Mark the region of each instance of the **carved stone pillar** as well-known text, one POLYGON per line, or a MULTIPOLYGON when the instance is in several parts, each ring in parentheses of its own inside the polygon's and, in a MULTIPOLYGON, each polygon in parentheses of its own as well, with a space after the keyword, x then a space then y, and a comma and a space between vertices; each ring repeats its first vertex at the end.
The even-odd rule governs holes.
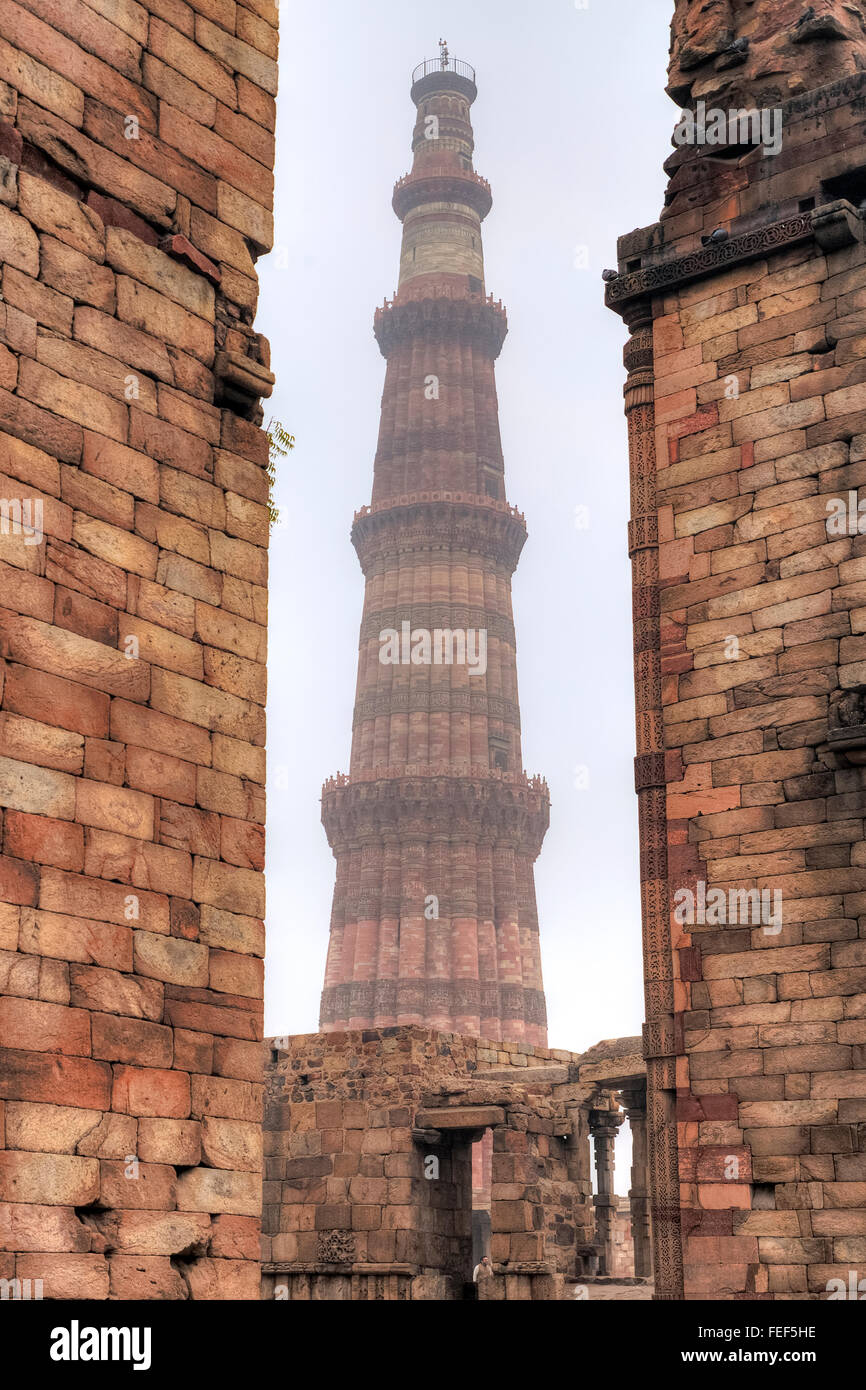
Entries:
POLYGON ((646 1022, 644 1026, 644 1052, 647 1064, 648 1151, 657 1300, 683 1298, 681 1228, 675 1098, 675 1044, 673 966, 670 933, 667 872, 666 782, 662 717, 660 616, 652 323, 650 302, 644 299, 629 306, 630 337, 623 354, 628 375, 624 391, 630 454, 631 518, 629 525, 629 552, 632 563, 636 721, 635 780, 638 802, 646 1022))
POLYGON ((615 1212, 614 1178, 616 1133, 623 1117, 619 1113, 593 1111, 590 1118, 590 1131, 594 1142, 597 1190, 593 1198, 596 1214, 596 1232, 599 1251, 599 1274, 611 1275, 613 1267, 613 1247, 615 1212))
POLYGON ((622 1097, 632 1136, 632 1155, 631 1186, 629 1192, 631 1223, 634 1251, 634 1275, 640 1278, 649 1278, 652 1274, 652 1261, 650 1204, 648 1180, 647 1125, 645 1089, 638 1091, 625 1092, 622 1097))

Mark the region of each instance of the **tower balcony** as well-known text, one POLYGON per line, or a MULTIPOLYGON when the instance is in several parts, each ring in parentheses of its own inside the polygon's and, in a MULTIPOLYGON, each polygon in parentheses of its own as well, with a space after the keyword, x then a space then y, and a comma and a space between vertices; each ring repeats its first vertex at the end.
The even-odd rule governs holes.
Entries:
POLYGON ((463 204, 472 208, 482 221, 492 208, 492 196, 490 184, 486 179, 472 170, 445 165, 435 165, 411 171, 395 182, 391 205, 401 223, 410 210, 422 204, 446 202, 463 204))
POLYGON ((412 72, 411 98, 416 105, 427 96, 438 91, 454 92, 463 95, 471 104, 477 97, 476 75, 474 67, 463 60, 440 56, 420 63, 412 72))
POLYGON ((445 836, 458 843, 508 843, 534 860, 538 856, 549 823, 550 795, 545 778, 483 766, 452 764, 408 764, 391 767, 380 765, 353 776, 339 774, 327 780, 322 789, 322 821, 335 855, 386 838, 409 843, 445 836))
POLYGON ((386 358, 395 346, 418 337, 429 341, 437 335, 471 341, 495 360, 501 351, 508 329, 507 316, 501 300, 494 301, 492 294, 483 299, 481 293, 472 294, 450 283, 430 284, 431 277, 425 277, 415 297, 411 284, 392 300, 386 300, 374 313, 374 333, 382 353, 386 358))

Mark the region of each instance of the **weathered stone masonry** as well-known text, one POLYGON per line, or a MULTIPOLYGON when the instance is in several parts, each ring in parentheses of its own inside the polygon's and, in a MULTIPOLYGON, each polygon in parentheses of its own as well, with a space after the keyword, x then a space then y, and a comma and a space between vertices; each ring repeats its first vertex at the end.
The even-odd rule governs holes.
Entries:
POLYGON ((494 1277, 478 1284, 478 1298, 509 1301, 560 1300, 574 1296, 574 1283, 586 1275, 614 1268, 617 1206, 613 1182, 613 1138, 622 1119, 617 1094, 627 1095, 635 1142, 630 1213, 638 1274, 649 1275, 643 1125, 645 1075, 637 1038, 601 1043, 582 1056, 527 1044, 480 1039, 418 1027, 394 1027, 271 1039, 266 1085, 263 1244, 263 1297, 293 1300, 461 1300, 472 1287, 472 1144, 491 1140, 490 1255, 494 1277), (590 1136, 594 1139, 599 1192, 592 1192, 590 1136))
POLYGON ((42 1280, 45 1298, 256 1298, 259 1280, 265 645, 266 637, 267 449, 258 398, 271 392, 267 344, 253 329, 257 292, 254 258, 270 247, 277 9, 271 0, 4 0, 0 60, 0 493, 3 499, 0 541, 0 804, 3 808, 0 871, 0 1276, 42 1280))
POLYGON ((670 179, 662 221, 619 239, 619 276, 608 284, 607 300, 629 325, 626 392, 632 481, 630 541, 635 580, 635 669, 646 998, 647 1111, 657 1298, 826 1298, 828 1280, 866 1272, 866 860, 863 841, 866 656, 864 613, 866 544, 857 524, 857 491, 866 481, 866 224, 866 148, 863 131, 866 8, 861 4, 694 4, 679 0, 674 19, 669 93, 682 108, 780 110, 783 146, 774 157, 731 131, 721 146, 684 144, 666 161, 670 179), (703 913, 683 922, 672 910, 681 889, 725 892, 725 917, 703 913), (741 889, 781 893, 781 917, 747 913, 728 896, 741 889), (854 524, 828 528, 828 504, 854 495, 854 524))

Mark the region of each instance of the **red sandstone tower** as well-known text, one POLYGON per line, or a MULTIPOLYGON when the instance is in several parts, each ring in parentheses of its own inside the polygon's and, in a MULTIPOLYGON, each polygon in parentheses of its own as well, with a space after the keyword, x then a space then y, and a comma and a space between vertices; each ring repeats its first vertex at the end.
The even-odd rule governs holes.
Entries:
POLYGON ((392 205, 403 226, 398 291, 376 314, 374 330, 387 365, 371 503, 355 515, 352 537, 366 579, 350 771, 325 783, 322 817, 338 865, 320 1025, 325 1030, 409 1024, 546 1045, 546 1024, 533 870, 550 817, 546 782, 523 773, 510 581, 526 538, 525 518, 507 503, 493 368, 508 329, 504 309, 485 294, 481 225, 492 204, 489 184, 473 171, 470 107, 477 94, 472 67, 451 58, 443 44, 440 57, 415 69, 411 94, 416 107, 412 171, 396 183, 392 205))

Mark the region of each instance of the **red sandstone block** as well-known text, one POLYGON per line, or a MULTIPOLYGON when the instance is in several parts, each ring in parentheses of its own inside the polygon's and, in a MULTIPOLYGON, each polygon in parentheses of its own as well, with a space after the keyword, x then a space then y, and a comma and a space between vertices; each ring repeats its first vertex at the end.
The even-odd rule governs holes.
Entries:
POLYGON ((93 1057, 115 1062, 134 1063, 140 1066, 165 1068, 172 1066, 172 1030, 154 1023, 132 1018, 119 1018, 112 1015, 95 1013, 91 1019, 93 1057))
POLYGON ((138 1125, 138 1154, 142 1161, 186 1167, 197 1166, 201 1160, 201 1127, 198 1121, 141 1118, 138 1125))
POLYGON ((210 1074, 213 1069, 214 1039, 208 1034, 175 1027, 174 1032, 174 1066, 181 1070, 203 1074, 210 1074))
MULTIPOLYGON (((0 255, 5 266, 4 285, 8 275, 10 287, 18 287, 20 282, 26 283, 28 277, 37 277, 39 273, 39 245, 37 236, 25 218, 0 204, 0 255)), ((19 305, 23 310, 27 312, 25 305, 19 305)))
MULTIPOLYGON (((3 1049, 0 1053, 0 1096, 6 1099, 36 1101, 104 1111, 109 1109, 111 1070, 106 1064, 82 1058, 44 1052, 3 1049)), ((23 1197, 17 1200, 40 1200, 23 1197)))
POLYGON ((260 919, 240 914, 226 912, 209 905, 203 905, 201 910, 200 929, 200 939, 210 946, 254 956, 263 956, 265 943, 264 924, 260 919))
MULTIPOLYGON (((60 496, 60 468, 57 460, 41 449, 36 448, 13 435, 0 430, 0 453, 5 471, 17 480, 31 485, 43 493, 60 496)), ((35 355, 35 332, 34 345, 31 355, 35 355)))
POLYGON ((186 718, 196 724, 242 740, 246 739, 257 744, 264 744, 265 722, 263 709, 258 705, 177 674, 154 667, 151 674, 151 702, 153 707, 176 718, 186 718))
POLYGON ((83 868, 84 845, 82 828, 71 823, 43 816, 8 810, 4 818, 3 846, 6 852, 15 858, 27 859, 73 871, 83 868))
POLYGON ((43 1297, 58 1300, 103 1300, 107 1298, 109 1289, 108 1269, 101 1254, 89 1253, 39 1253, 19 1255, 16 1262, 16 1276, 21 1279, 41 1279, 43 1288, 43 1297))
POLYGON ((219 854, 220 827, 218 815, 162 800, 160 804, 159 841, 195 855, 202 854, 214 860, 219 854))
POLYGON ((180 1173, 178 1180, 177 1204, 179 1211, 196 1211, 233 1214, 243 1216, 256 1217, 260 1214, 261 1194, 261 1178, 257 1173, 200 1167, 180 1173))
POLYGON ((185 1118, 190 1115, 190 1079, 187 1074, 172 1070, 123 1066, 115 1066, 111 1108, 122 1113, 151 1117, 185 1118))
POLYGON ((263 875, 257 873, 196 856, 193 867, 193 897, 195 901, 233 912, 264 918, 265 888, 263 875))
POLYGON ((53 622, 57 626, 100 643, 111 646, 117 646, 118 618, 116 610, 60 585, 55 585, 53 622))
POLYGON ((50 582, 20 567, 19 561, 25 565, 34 563, 27 554, 25 536, 7 538, 3 552, 16 563, 0 562, 0 607, 50 622, 53 614, 54 590, 50 582))
POLYGON ((208 1032, 214 1035, 245 1039, 261 1039, 263 1035, 261 1019, 261 1007, 242 1009, 234 1007, 219 1007, 204 1003, 189 1002, 167 997, 165 1003, 165 1020, 175 1027, 190 1030, 208 1032))
POLYGON ((121 640, 125 647, 134 637, 138 644, 138 654, 141 660, 187 676, 193 679, 202 679, 204 670, 202 645, 139 618, 124 617, 122 624, 121 640))
POLYGON ((131 1210, 173 1210, 176 1204, 176 1176, 174 1168, 169 1165, 140 1162, 134 1165, 123 1159, 118 1161, 100 1160, 100 1203, 110 1209, 131 1210))
POLYGON ((260 1257, 260 1221, 254 1216, 248 1217, 225 1214, 215 1216, 212 1225, 211 1254, 215 1257, 230 1260, 248 1260, 257 1261, 260 1257))
POLYGON ((263 961, 252 956, 216 950, 211 950, 210 955, 210 988, 218 991, 243 995, 258 999, 263 997, 263 961))
POLYGON ((110 1298, 118 1300, 183 1299, 189 1297, 187 1285, 181 1274, 168 1257, 133 1255, 124 1255, 112 1253, 106 1267, 110 1275, 110 1298))
POLYGON ((260 1123, 262 1114, 262 1087, 245 1081, 219 1077, 193 1075, 190 1079, 191 1085, 191 1113, 194 1118, 214 1116, 260 1123))
POLYGON ((104 968, 73 964, 70 968, 70 999, 74 1005, 94 1010, 160 1021, 163 1014, 163 987, 158 981, 131 976, 104 968))
POLYGON ((221 858, 232 864, 249 869, 260 870, 264 869, 264 826, 248 821, 221 816, 221 858))
MULTIPOLYGON (((154 832, 154 801, 152 797, 130 789, 104 785, 81 778, 76 782, 76 819, 82 824, 104 829, 115 828, 127 835, 146 840, 152 840, 154 832)), ((146 882, 138 886, 149 886, 146 882)))
POLYGON ((108 740, 86 739, 85 744, 85 762, 84 773, 89 780, 121 786, 125 779, 125 750, 123 745, 108 740))
POLYGON ((46 553, 46 577, 115 607, 122 608, 126 606, 128 589, 127 574, 113 565, 82 550, 55 540, 49 542, 46 553))
MULTIPOLYGON (((106 694, 55 676, 20 665, 8 665, 3 699, 7 709, 47 724, 52 723, 64 729, 101 737, 108 732, 109 698, 106 694)), ((19 649, 24 655, 26 645, 22 643, 19 649)))
POLYGON ((208 984, 208 948, 201 944, 176 937, 140 931, 134 933, 134 958, 136 972, 140 975, 176 984, 203 986, 208 984))
POLYGON ((211 761, 210 737, 204 730, 184 720, 119 700, 114 700, 111 709, 111 734, 114 739, 172 756, 176 756, 198 765, 209 766, 211 761))
POLYGON ((95 964, 121 971, 132 971, 132 933, 130 929, 106 923, 49 912, 26 909, 21 917, 20 940, 21 950, 44 956, 87 964, 95 964))
MULTIPOLYGON (((260 1277, 258 1264, 248 1259, 219 1259, 203 1258, 187 1266, 186 1273, 191 1297, 196 1300, 253 1300, 260 1297, 260 1277)), ((247 1200, 242 1194, 241 1200, 247 1200)))
POLYGON ((198 907, 186 898, 175 897, 171 899, 170 909, 171 915, 171 935, 188 940, 195 941, 199 939, 200 911, 198 907))
POLYGON ((0 1250, 77 1253, 90 1251, 90 1232, 76 1217, 74 1208, 21 1203, 0 1205, 0 1250))
POLYGON ((127 750, 126 761, 126 771, 128 783, 132 787, 156 796, 166 796, 179 803, 190 805, 194 804, 196 775, 194 765, 180 759, 130 745, 127 750))
POLYGON ((213 1061, 214 1071, 219 1075, 259 1083, 263 1078, 263 1064, 262 1049, 258 1043, 248 1042, 233 1038, 222 1037, 214 1039, 213 1050, 213 1061))
MULTIPOLYGON (((210 1218, 206 1215, 160 1211, 121 1211, 99 1213, 97 1220, 107 1242, 116 1250, 146 1254, 176 1254, 206 1243, 210 1232, 210 1218)), ((141 1120, 140 1129, 147 1125, 157 1125, 167 1130, 180 1122, 141 1120)))
POLYGON ((5 1046, 22 1051, 57 1052, 68 1055, 89 1056, 91 1051, 89 1015, 84 1011, 39 1001, 7 997, 0 999, 0 1032, 5 1046))
POLYGON ((202 1150, 203 1160, 208 1167, 251 1172, 259 1174, 262 1166, 262 1124, 215 1117, 205 1117, 202 1121, 202 1150))
POLYGON ((0 858, 0 901, 27 906, 35 906, 39 889, 39 870, 27 861, 4 856, 0 858))
POLYGON ((150 580, 155 576, 158 556, 155 546, 123 529, 106 523, 79 511, 74 514, 73 527, 73 540, 93 555, 118 567, 150 580))

